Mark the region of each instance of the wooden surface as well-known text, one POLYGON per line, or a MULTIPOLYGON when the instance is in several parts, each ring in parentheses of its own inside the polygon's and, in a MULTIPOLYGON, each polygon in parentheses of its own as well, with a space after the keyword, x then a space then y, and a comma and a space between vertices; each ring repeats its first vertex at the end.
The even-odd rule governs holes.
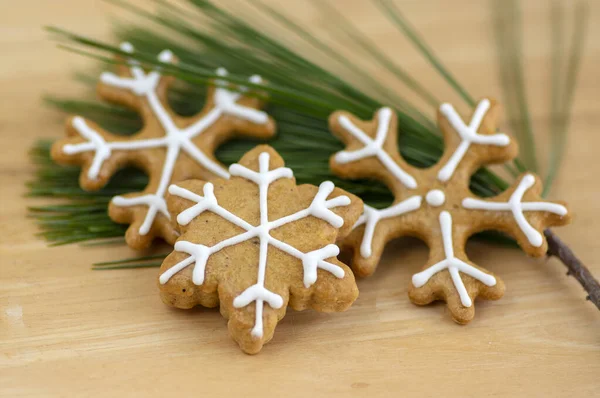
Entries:
MULTIPOLYGON (((392 245, 374 277, 359 282, 361 296, 346 314, 289 313, 278 327, 273 341, 257 356, 245 356, 227 334, 226 323, 216 310, 175 311, 162 305, 156 287, 156 269, 97 272, 90 270, 90 262, 121 258, 134 253, 125 248, 49 247, 34 235, 37 229, 24 208, 40 201, 23 199, 24 185, 33 171, 25 152, 40 137, 60 137, 63 133, 61 118, 40 103, 42 93, 78 93, 70 73, 90 62, 56 49, 41 30, 42 25, 53 24, 95 37, 107 37, 112 8, 99 1, 0 1, 0 129, 3 140, 0 151, 0 363, 0 397, 35 396, 234 396, 389 396, 598 396, 600 388, 600 313, 584 299, 584 293, 560 262, 528 259, 520 251, 478 243, 469 244, 470 258, 501 276, 508 287, 505 297, 497 302, 478 302, 476 319, 464 328, 453 323, 443 304, 415 307, 407 298, 408 279, 426 261, 426 247, 411 240, 392 245)), ((600 4, 591 1, 590 34, 574 108, 568 156, 552 197, 568 200, 576 216, 574 224, 556 231, 599 277, 600 273, 599 213, 600 79, 600 4)), ((416 1, 402 2, 403 11, 472 94, 501 97, 496 75, 493 43, 489 28, 489 7, 487 1, 416 1)), ((545 134, 548 103, 548 3, 527 0, 525 6, 527 75, 536 129, 545 134)), ((366 1, 342 2, 351 17, 421 81, 445 99, 456 99, 436 74, 366 1)), ((281 1, 287 11, 307 20, 318 16, 297 1, 281 1)))

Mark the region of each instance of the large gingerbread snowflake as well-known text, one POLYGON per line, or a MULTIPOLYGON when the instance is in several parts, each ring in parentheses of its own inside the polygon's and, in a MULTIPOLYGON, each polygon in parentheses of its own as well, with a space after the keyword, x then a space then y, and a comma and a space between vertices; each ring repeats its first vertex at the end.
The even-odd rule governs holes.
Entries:
POLYGON ((365 276, 374 272, 386 243, 395 238, 406 235, 415 236, 425 241, 430 249, 429 259, 423 270, 413 276, 409 296, 414 303, 424 305, 436 300, 445 300, 456 323, 468 323, 474 316, 473 300, 478 296, 487 299, 498 299, 504 294, 504 285, 498 277, 469 261, 465 251, 466 242, 471 235, 484 230, 499 230, 513 236, 529 255, 540 256, 546 254, 547 244, 542 233, 546 227, 565 224, 571 219, 564 204, 545 202, 540 198, 541 182, 531 173, 523 174, 514 186, 496 197, 484 199, 474 197, 468 188, 471 177, 482 165, 507 161, 517 155, 517 145, 506 135, 496 131, 498 107, 493 101, 484 98, 478 105, 469 123, 465 123, 450 104, 441 104, 437 120, 445 141, 445 152, 437 164, 427 169, 418 169, 407 164, 400 156, 397 145, 397 121, 394 112, 388 108, 379 109, 373 121, 364 122, 345 112, 337 112, 330 116, 331 131, 347 144, 347 149, 332 156, 330 164, 335 173, 347 178, 374 178, 385 182, 393 193, 396 201, 388 208, 376 209, 368 206, 343 245, 354 252, 352 266, 356 273, 365 276))
MULTIPOLYGON (((223 81, 217 81, 208 90, 206 106, 197 116, 183 117, 174 113, 168 105, 167 92, 174 79, 168 76, 163 76, 158 68, 147 72, 131 59, 127 65, 119 66, 119 76, 105 71, 101 76, 97 91, 102 99, 129 107, 138 111, 144 122, 144 128, 132 137, 116 135, 105 131, 93 122, 77 115, 66 122, 69 138, 56 142, 52 149, 52 158, 61 163, 83 165, 79 183, 84 189, 95 190, 103 187, 117 170, 127 165, 134 165, 144 170, 149 175, 149 183, 143 192, 113 197, 109 207, 109 215, 115 222, 131 224, 126 233, 127 244, 135 248, 147 248, 155 236, 160 236, 172 244, 178 235, 170 220, 164 197, 170 183, 190 178, 210 179, 217 177, 228 178, 227 170, 216 160, 213 154, 218 145, 236 133, 259 138, 270 138, 274 133, 274 123, 265 112, 259 110, 262 104, 260 100, 229 90, 223 81)), ((173 62, 173 55, 168 49, 159 54, 158 59, 163 63, 173 62)), ((122 43, 121 48, 124 52, 133 53, 134 49, 130 43, 122 43)), ((249 81, 256 84, 261 82, 260 76, 252 76, 249 81)), ((219 76, 225 76, 227 71, 221 68, 216 71, 219 76)), ((248 91, 242 87, 240 91, 248 91)))
POLYGON ((342 311, 349 307, 358 295, 353 275, 347 266, 336 259, 339 249, 335 244, 337 238, 348 234, 362 212, 362 202, 354 196, 334 187, 332 182, 324 182, 318 187, 307 185, 296 186, 292 171, 283 166, 283 161, 273 149, 267 146, 259 146, 245 155, 238 164, 230 165, 231 180, 216 179, 211 182, 195 180, 186 181, 170 186, 167 202, 170 210, 180 226, 182 234, 175 244, 174 251, 164 261, 159 279, 162 297, 166 304, 181 308, 190 308, 198 304, 209 307, 220 305, 221 313, 228 319, 230 333, 244 351, 255 354, 272 337, 276 324, 284 315, 288 304, 296 310, 311 308, 320 311, 342 311))

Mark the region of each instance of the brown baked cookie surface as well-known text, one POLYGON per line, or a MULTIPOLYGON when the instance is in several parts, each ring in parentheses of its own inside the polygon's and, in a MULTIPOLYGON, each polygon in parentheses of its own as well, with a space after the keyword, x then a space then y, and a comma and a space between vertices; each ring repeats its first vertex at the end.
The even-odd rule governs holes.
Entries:
POLYGON ((546 253, 547 244, 542 231, 549 226, 564 225, 570 221, 570 215, 564 203, 547 202, 540 197, 541 185, 540 179, 530 173, 524 173, 512 187, 494 197, 484 199, 473 196, 469 188, 471 177, 481 166, 508 161, 517 156, 517 145, 507 135, 497 132, 498 105, 493 100, 483 99, 478 105, 468 125, 449 103, 441 105, 438 114, 438 123, 445 141, 445 151, 437 164, 427 169, 420 169, 405 163, 398 150, 396 114, 389 108, 380 109, 372 121, 363 121, 346 112, 336 112, 330 116, 330 130, 346 144, 346 149, 331 157, 330 166, 334 173, 344 178, 372 178, 384 182, 394 194, 395 202, 382 210, 365 205, 365 211, 348 237, 342 242, 342 246, 353 253, 352 267, 357 275, 366 276, 374 272, 387 242, 400 236, 415 236, 425 241, 430 249, 429 259, 423 270, 413 276, 409 296, 414 303, 424 305, 436 300, 446 301, 454 320, 459 323, 468 323, 474 316, 474 301, 477 296, 486 299, 499 299, 504 294, 504 284, 498 277, 470 261, 465 252, 465 245, 469 237, 484 230, 499 230, 513 236, 526 253, 539 257, 546 253))
POLYGON ((297 185, 290 169, 284 167, 283 159, 269 146, 258 146, 229 168, 231 179, 216 179, 211 181, 187 180, 170 186, 167 201, 173 220, 177 222, 181 231, 173 252, 164 261, 160 270, 159 283, 161 298, 166 304, 179 308, 189 308, 199 305, 210 307, 220 306, 221 313, 228 320, 228 327, 232 337, 246 353, 255 354, 272 338, 276 325, 284 316, 288 305, 295 310, 312 309, 325 312, 346 310, 359 295, 351 270, 336 258, 340 251, 334 242, 348 234, 362 212, 363 206, 359 198, 335 187, 332 182, 324 182, 318 187, 311 185, 297 185))
MULTIPOLYGON (((205 106, 199 114, 191 117, 185 117, 175 114, 168 104, 167 93, 175 78, 162 75, 159 68, 149 71, 143 69, 134 61, 130 60, 127 64, 118 66, 118 74, 105 72, 101 76, 97 89, 99 97, 104 100, 131 108, 139 113, 143 121, 143 128, 136 134, 129 136, 113 134, 103 129, 95 123, 80 116, 71 117, 67 122, 67 138, 58 141, 52 146, 51 156, 57 163, 83 166, 79 183, 84 190, 96 190, 102 188, 119 169, 129 165, 143 169, 150 179, 144 191, 114 197, 109 204, 109 215, 115 222, 131 224, 126 233, 126 240, 129 246, 138 249, 147 248, 155 237, 160 237, 173 244, 178 235, 170 219, 165 200, 166 190, 171 183, 191 178, 211 179, 216 177, 227 178, 229 173, 215 158, 214 151, 224 141, 238 135, 260 138, 271 138, 275 132, 275 122, 260 109, 264 104, 258 99, 233 91, 222 81, 215 81, 208 89, 205 106)), ((157 58, 164 64, 174 62, 174 56, 166 49, 157 58)), ((133 53, 134 49, 129 43, 122 43, 121 50, 126 53, 133 53)), ((260 83, 260 77, 252 76, 249 81, 255 84, 260 83)), ((227 72, 223 69, 217 69, 217 75, 225 76, 227 72)))

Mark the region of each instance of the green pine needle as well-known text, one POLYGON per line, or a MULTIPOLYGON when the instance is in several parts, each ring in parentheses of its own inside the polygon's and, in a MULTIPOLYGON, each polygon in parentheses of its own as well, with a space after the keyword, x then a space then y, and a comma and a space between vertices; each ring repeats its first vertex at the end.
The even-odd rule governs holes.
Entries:
MULTIPOLYGON (((344 44, 348 46, 354 45, 363 52, 371 56, 373 59, 390 72, 407 87, 424 100, 436 110, 441 102, 430 92, 406 71, 387 56, 383 51, 379 50, 377 44, 366 36, 359 32, 357 28, 340 12, 330 5, 327 1, 315 0, 311 0, 314 6, 318 9, 319 13, 332 29, 337 29, 350 38, 344 44)), ((404 101, 408 107, 413 107, 405 99, 404 101)))
MULTIPOLYGON (((564 25, 565 13, 560 1, 556 0, 552 4, 550 16, 551 63, 550 152, 542 196, 547 196, 551 189, 561 165, 565 150, 572 104, 587 31, 588 13, 587 3, 581 2, 576 4, 574 16, 574 29, 569 55, 564 58, 564 25)), ((520 145, 520 157, 514 164, 519 172, 527 170, 538 172, 535 139, 527 99, 522 57, 522 47, 523 43, 520 7, 516 0, 493 0, 493 18, 501 83, 504 91, 505 103, 511 127, 520 145)))
POLYGON ((447 82, 461 97, 469 106, 473 107, 477 104, 473 98, 456 79, 450 71, 444 66, 442 62, 424 40, 405 18, 391 0, 372 0, 382 9, 382 13, 387 16, 402 33, 411 41, 427 60, 447 82))
POLYGON ((551 96, 551 123, 550 132, 551 140, 550 155, 548 163, 548 171, 544 183, 543 197, 548 195, 555 180, 563 160, 566 147, 567 135, 570 122, 571 109, 586 38, 589 15, 587 3, 578 3, 573 17, 574 21, 574 28, 565 72, 563 77, 561 72, 565 69, 562 64, 564 59, 563 52, 563 44, 564 24, 563 19, 564 11, 556 0, 552 7, 551 17, 552 35, 552 62, 551 67, 552 73, 551 96))
POLYGON ((504 91, 504 104, 507 111, 508 120, 512 131, 520 145, 519 158, 513 162, 516 169, 516 174, 526 171, 531 163, 531 154, 532 148, 529 144, 533 137, 529 135, 526 127, 530 126, 528 109, 518 105, 525 97, 525 91, 523 79, 518 78, 524 74, 520 70, 522 66, 519 53, 519 47, 516 43, 521 28, 514 16, 519 14, 515 9, 519 6, 512 0, 492 0, 492 17, 495 36, 501 86, 504 91))

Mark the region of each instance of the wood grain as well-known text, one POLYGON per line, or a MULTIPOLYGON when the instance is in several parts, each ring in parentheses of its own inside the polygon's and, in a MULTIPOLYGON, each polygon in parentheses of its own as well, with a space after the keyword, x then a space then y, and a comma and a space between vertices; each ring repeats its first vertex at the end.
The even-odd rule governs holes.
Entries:
MULTIPOLYGON (((361 294, 355 305, 344 314, 290 313, 279 326, 274 339, 258 356, 245 356, 227 335, 226 324, 216 310, 175 311, 161 304, 155 283, 157 269, 92 272, 89 263, 134 255, 125 247, 49 247, 35 236, 36 226, 26 215, 26 206, 39 202, 23 198, 24 184, 33 171, 25 153, 39 137, 62 137, 62 119, 40 103, 42 93, 79 93, 70 73, 91 63, 57 49, 40 28, 48 23, 97 37, 108 37, 109 18, 116 10, 97 0, 0 2, 0 42, 4 60, 0 65, 0 129, 3 139, 0 160, 0 334, 0 396, 214 396, 394 396, 594 396, 600 387, 600 315, 559 262, 529 259, 516 250, 472 242, 468 248, 470 258, 501 276, 508 287, 505 297, 497 302, 478 302, 476 319, 464 328, 453 323, 442 304, 418 308, 407 300, 408 279, 426 260, 426 247, 415 241, 400 241, 388 250, 377 274, 359 282, 361 294)), ((600 18, 598 2, 592 2, 589 40, 576 99, 567 159, 552 197, 568 200, 576 216, 574 224, 556 231, 570 245, 596 275, 600 275, 598 232, 599 157, 600 91, 600 18)), ((402 10, 472 94, 500 96, 487 1, 402 1, 402 10)), ((547 1, 526 1, 524 7, 528 87, 537 132, 546 134, 549 90, 549 10, 547 1)), ((347 15, 440 98, 458 101, 451 91, 407 42, 365 1, 333 1, 337 6, 346 8, 347 15)), ((279 1, 285 10, 321 31, 326 24, 302 1, 279 1)), ((388 75, 349 52, 349 58, 384 78, 388 75)))

